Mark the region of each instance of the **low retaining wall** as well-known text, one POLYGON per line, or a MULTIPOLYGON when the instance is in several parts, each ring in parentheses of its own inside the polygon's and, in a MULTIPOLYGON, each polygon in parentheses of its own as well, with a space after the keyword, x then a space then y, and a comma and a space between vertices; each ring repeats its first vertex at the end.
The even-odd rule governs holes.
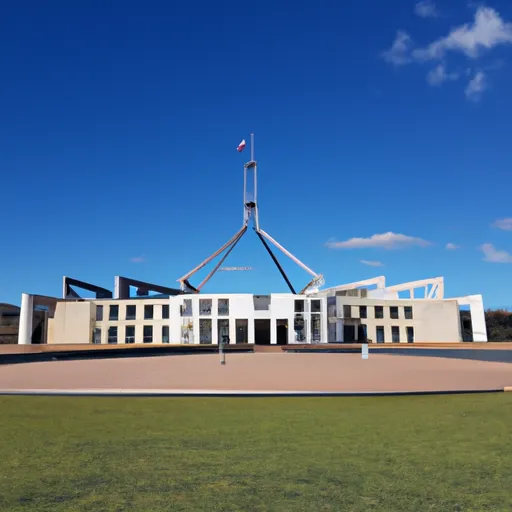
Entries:
MULTIPOLYGON (((10 364, 28 362, 59 360, 129 357, 146 357, 164 355, 185 355, 205 353, 218 353, 219 349, 218 345, 186 345, 182 344, 176 345, 165 344, 159 345, 141 344, 127 345, 123 344, 117 345, 72 345, 8 345, 0 346, 0 364, 10 364)), ((349 353, 360 353, 362 344, 342 343, 323 343, 321 344, 263 345, 243 344, 235 344, 225 345, 223 350, 227 353, 242 352, 260 352, 277 353, 287 352, 296 353, 326 352, 349 353)), ((437 350, 451 349, 470 350, 512 350, 512 343, 508 342, 498 343, 416 343, 412 344, 400 343, 370 344, 370 352, 402 353, 419 348, 437 350)))
MULTIPOLYGON (((10 364, 28 362, 39 362, 56 360, 137 357, 151 357, 163 355, 185 355, 205 353, 218 353, 219 347, 215 345, 151 345, 146 345, 21 345, 9 346, 9 350, 4 350, 0 346, 0 364, 10 364)), ((224 352, 253 352, 253 345, 243 344, 237 345, 228 345, 224 347, 224 352)))

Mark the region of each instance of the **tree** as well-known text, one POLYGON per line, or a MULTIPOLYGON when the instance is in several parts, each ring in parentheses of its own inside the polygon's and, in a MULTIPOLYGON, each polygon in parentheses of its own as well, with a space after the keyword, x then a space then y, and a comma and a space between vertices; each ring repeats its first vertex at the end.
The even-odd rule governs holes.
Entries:
POLYGON ((485 313, 488 341, 493 341, 497 342, 504 341, 512 341, 512 312, 501 309, 496 310, 487 310, 485 313))

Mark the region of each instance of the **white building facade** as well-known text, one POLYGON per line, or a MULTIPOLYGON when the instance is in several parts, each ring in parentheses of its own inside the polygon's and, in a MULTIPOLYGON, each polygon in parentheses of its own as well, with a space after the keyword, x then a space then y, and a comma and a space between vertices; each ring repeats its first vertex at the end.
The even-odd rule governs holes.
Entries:
POLYGON ((182 295, 165 299, 146 298, 142 299, 105 300, 90 299, 63 300, 56 303, 54 316, 49 321, 48 343, 66 344, 74 343, 119 344, 145 343, 202 344, 235 343, 264 344, 319 343, 327 341, 327 315, 326 298, 286 294, 257 295, 241 294, 202 295, 182 295))
POLYGON ((469 337, 470 341, 487 342, 487 335, 482 295, 451 298, 444 298, 444 278, 440 277, 404 283, 398 285, 386 286, 385 277, 380 276, 376 278, 338 286, 319 292, 318 296, 327 296, 328 318, 328 341, 345 342, 369 341, 379 343, 454 342, 465 341, 461 316, 461 307, 468 306, 471 322, 469 337), (422 297, 418 297, 418 290, 422 292, 422 297), (401 298, 400 293, 407 296, 401 298))
POLYGON ((308 295, 280 294, 261 295, 243 294, 182 294, 166 297, 135 297, 87 299, 76 297, 59 299, 23 294, 21 309, 18 342, 22 344, 32 344, 34 311, 40 304, 47 309, 44 342, 51 344, 210 344, 226 343, 276 345, 299 343, 369 342, 378 343, 449 342, 463 341, 460 306, 469 306, 471 317, 471 341, 487 341, 483 303, 481 295, 444 299, 444 281, 439 278, 387 287, 383 276, 371 280, 343 285, 308 295), (421 299, 413 294, 418 287, 425 287, 424 295, 421 299), (410 297, 400 298, 399 294, 405 291, 410 297))

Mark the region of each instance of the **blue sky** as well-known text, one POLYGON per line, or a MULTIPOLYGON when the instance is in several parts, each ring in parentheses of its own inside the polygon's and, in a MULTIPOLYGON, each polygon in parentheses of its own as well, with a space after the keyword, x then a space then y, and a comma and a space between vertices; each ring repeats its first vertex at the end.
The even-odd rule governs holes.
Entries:
MULTIPOLYGON (((182 2, 80 1, 14 2, 3 7, 1 15, 0 174, 1 180, 0 301, 19 303, 21 292, 60 295, 62 274, 112 288, 115 274, 170 285, 224 243, 241 226, 243 164, 250 154, 236 152, 236 145, 252 131, 256 133, 256 154, 259 165, 260 222, 263 228, 333 285, 385 274, 389 284, 445 275, 447 296, 482 293, 487 307, 511 306, 512 237, 510 123, 512 112, 512 4, 501 0, 490 3, 389 1, 376 0, 295 2, 291 10, 285 2, 182 2)), ((288 289, 254 233, 248 232, 225 262, 228 266, 251 266, 253 271, 220 273, 204 288, 204 292, 280 292, 288 289)), ((307 283, 309 276, 282 256, 283 265, 298 289, 307 283)), ((205 271, 191 281, 197 285, 205 271)))

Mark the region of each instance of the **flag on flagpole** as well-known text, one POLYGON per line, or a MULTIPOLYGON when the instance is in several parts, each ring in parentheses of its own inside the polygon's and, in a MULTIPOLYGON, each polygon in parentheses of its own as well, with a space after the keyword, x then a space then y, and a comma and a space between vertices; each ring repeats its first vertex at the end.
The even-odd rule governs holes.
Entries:
POLYGON ((237 149, 238 152, 242 152, 244 149, 246 145, 246 143, 245 139, 243 139, 238 146, 237 149))

